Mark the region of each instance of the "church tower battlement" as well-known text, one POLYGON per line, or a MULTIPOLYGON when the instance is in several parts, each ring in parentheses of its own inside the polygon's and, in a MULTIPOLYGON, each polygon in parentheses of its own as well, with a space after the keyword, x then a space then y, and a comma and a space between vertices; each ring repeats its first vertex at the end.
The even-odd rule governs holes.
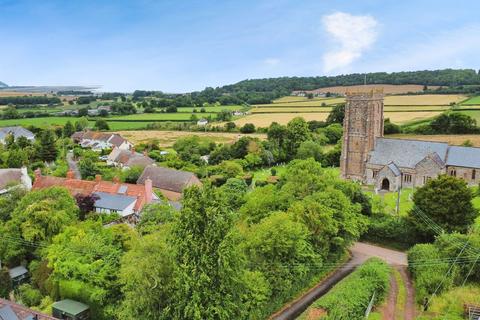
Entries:
POLYGON ((354 180, 365 181, 365 169, 368 158, 369 152, 374 149, 376 138, 383 137, 384 132, 383 101, 384 96, 382 88, 361 92, 346 92, 345 118, 343 124, 343 142, 340 163, 342 177, 354 180))

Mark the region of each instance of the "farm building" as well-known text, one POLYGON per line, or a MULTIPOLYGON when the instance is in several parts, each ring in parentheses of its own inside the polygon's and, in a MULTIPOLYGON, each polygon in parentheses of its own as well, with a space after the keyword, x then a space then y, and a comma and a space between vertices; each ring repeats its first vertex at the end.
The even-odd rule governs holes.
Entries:
POLYGON ((344 131, 341 160, 341 171, 344 178, 360 181, 367 184, 374 185, 377 190, 395 191, 403 187, 416 187, 424 185, 428 180, 436 177, 441 174, 446 174, 464 179, 470 185, 477 185, 480 181, 480 148, 451 146, 443 142, 435 142, 384 138, 383 115, 383 92, 373 90, 369 92, 347 93, 347 103, 345 108, 344 131))

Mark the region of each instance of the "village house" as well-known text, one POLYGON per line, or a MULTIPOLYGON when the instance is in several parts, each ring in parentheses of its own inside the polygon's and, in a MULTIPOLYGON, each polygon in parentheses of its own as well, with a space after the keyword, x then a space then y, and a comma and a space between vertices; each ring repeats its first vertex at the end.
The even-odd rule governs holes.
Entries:
POLYGON ((0 298, 0 320, 58 320, 58 318, 47 315, 42 313, 35 310, 30 309, 26 307, 8 300, 0 298))
POLYGON ((157 188, 169 201, 177 201, 181 199, 183 190, 188 187, 195 185, 200 186, 202 185, 201 181, 196 177, 196 175, 190 172, 177 170, 169 168, 153 166, 146 167, 137 181, 137 184, 145 184, 147 180, 151 180, 153 187, 157 188))
POLYGON ((0 195, 7 193, 13 188, 20 186, 29 191, 32 187, 32 181, 29 175, 26 167, 18 168, 12 168, 0 169, 0 195))
POLYGON ((151 179, 146 179, 144 184, 140 185, 120 182, 118 178, 114 178, 113 182, 107 181, 103 181, 100 175, 97 175, 93 181, 74 179, 74 171, 67 171, 67 178, 42 175, 40 169, 35 170, 35 179, 32 190, 36 190, 56 186, 64 187, 74 196, 79 195, 88 196, 90 195, 95 197, 94 210, 99 213, 117 213, 121 216, 135 222, 144 206, 145 205, 159 200, 158 196, 154 193, 151 179))
POLYGON ((114 148, 108 156, 107 159, 107 164, 126 169, 136 166, 144 167, 155 164, 155 161, 146 155, 146 152, 142 153, 135 152, 135 149, 128 150, 124 150, 119 148, 114 148))
POLYGON ((134 145, 120 135, 115 133, 107 133, 95 131, 81 131, 79 132, 75 132, 71 137, 74 141, 84 148, 89 148, 95 151, 99 151, 107 149, 117 148, 121 150, 130 150, 134 145))
POLYGON ((20 137, 25 137, 27 140, 32 141, 35 139, 35 135, 30 131, 20 126, 14 126, 12 127, 4 127, 0 128, 0 143, 5 144, 5 140, 7 136, 11 134, 13 135, 15 140, 19 138, 20 137))
POLYGON ((470 185, 477 185, 480 181, 480 148, 457 146, 450 146, 444 142, 437 142, 414 140, 384 138, 383 97, 383 91, 373 91, 367 92, 347 93, 347 101, 345 109, 344 128, 344 134, 342 147, 341 164, 342 177, 363 182, 370 185, 374 185, 377 190, 394 191, 404 187, 417 187, 422 186, 429 180, 435 178, 441 174, 446 174, 464 179, 470 185))

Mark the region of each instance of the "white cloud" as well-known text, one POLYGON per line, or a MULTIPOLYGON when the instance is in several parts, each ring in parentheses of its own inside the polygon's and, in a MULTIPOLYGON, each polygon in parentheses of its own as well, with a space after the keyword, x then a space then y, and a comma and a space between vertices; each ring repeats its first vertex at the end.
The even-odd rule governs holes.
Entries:
POLYGON ((329 15, 323 16, 322 21, 324 28, 332 39, 337 45, 325 53, 323 57, 323 63, 324 71, 328 73, 334 70, 344 68, 350 65, 353 61, 357 59, 367 50, 373 45, 376 40, 378 32, 377 33, 378 22, 372 17, 367 15, 359 16, 355 16, 347 13, 337 12, 329 15))
POLYGON ((264 63, 270 66, 274 66, 279 64, 280 63, 280 59, 276 58, 268 58, 264 60, 264 63))

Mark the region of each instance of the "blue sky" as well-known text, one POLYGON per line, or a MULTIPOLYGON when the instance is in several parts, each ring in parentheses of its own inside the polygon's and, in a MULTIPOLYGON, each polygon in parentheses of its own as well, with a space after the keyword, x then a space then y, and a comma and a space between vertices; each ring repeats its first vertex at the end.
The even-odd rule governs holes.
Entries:
POLYGON ((468 1, 400 1, 378 0, 347 1, 319 0, 314 1, 262 0, 211 1, 207 0, 137 1, 51 1, 47 0, 18 1, 0 0, 0 80, 10 85, 102 85, 104 90, 130 91, 136 89, 152 89, 170 92, 184 92, 233 83, 244 79, 284 76, 302 76, 331 75, 355 72, 396 71, 449 68, 480 68, 480 1, 468 1))

